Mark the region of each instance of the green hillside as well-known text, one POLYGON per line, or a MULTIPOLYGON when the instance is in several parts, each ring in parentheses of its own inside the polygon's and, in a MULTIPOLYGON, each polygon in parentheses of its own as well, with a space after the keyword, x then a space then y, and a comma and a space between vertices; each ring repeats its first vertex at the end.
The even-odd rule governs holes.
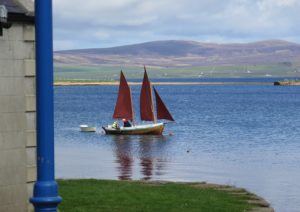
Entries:
MULTIPOLYGON (((187 78, 210 77, 300 77, 300 64, 291 64, 279 63, 281 64, 259 65, 245 66, 241 65, 207 66, 198 67, 176 68, 155 67, 147 66, 148 75, 152 78, 187 78)), ((56 81, 65 80, 97 80, 104 81, 119 80, 119 73, 122 68, 127 78, 143 78, 143 66, 130 66, 108 65, 88 65, 66 64, 62 64, 56 63, 55 66, 54 76, 56 81)))

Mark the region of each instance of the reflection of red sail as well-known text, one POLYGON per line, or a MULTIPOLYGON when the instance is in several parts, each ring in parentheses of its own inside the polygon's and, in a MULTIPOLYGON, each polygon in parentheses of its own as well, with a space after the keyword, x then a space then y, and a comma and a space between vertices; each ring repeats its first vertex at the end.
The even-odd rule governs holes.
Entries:
POLYGON ((124 118, 129 120, 133 120, 134 118, 134 116, 132 104, 131 91, 126 80, 122 71, 121 70, 120 79, 119 92, 116 105, 115 106, 115 110, 113 116, 114 119, 122 119, 124 118))
POLYGON ((167 119, 165 120, 175 121, 170 113, 163 102, 155 88, 154 89, 156 101, 157 117, 157 119, 167 119))
POLYGON ((142 157, 141 159, 141 163, 140 164, 142 167, 142 174, 144 175, 143 180, 150 180, 153 174, 152 171, 153 173, 153 161, 152 161, 153 159, 149 157, 150 158, 146 157, 142 157))
POLYGON ((155 120, 154 111, 153 100, 152 91, 152 87, 147 74, 145 67, 144 68, 144 77, 142 86, 141 90, 140 99, 140 112, 141 120, 149 121, 153 121, 155 120))

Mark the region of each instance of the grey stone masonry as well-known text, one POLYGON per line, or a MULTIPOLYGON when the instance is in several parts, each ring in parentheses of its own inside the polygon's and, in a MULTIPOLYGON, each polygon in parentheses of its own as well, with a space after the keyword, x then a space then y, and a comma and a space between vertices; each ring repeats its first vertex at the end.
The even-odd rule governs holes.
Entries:
MULTIPOLYGON (((0 36, 0 126, 0 212, 17 212, 34 211, 28 200, 32 196, 34 180, 36 182, 36 98, 35 75, 35 35, 33 23, 13 23, 11 28, 3 30, 3 36, 0 36)), ((24 2, 30 6, 30 2, 24 0, 24 2)))

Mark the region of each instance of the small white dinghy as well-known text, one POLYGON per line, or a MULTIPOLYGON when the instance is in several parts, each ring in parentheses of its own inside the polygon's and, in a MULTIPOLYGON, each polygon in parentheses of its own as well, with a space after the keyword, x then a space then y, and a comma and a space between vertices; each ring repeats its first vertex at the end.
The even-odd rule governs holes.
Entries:
POLYGON ((96 127, 87 125, 80 125, 80 131, 83 132, 96 132, 96 127))

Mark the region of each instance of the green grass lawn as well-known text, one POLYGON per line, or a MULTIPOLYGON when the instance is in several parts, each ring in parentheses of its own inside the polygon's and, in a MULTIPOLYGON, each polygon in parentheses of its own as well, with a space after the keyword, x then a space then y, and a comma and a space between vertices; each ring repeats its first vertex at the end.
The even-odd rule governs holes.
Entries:
POLYGON ((86 212, 107 211, 111 212, 116 211, 120 212, 125 211, 141 211, 145 212, 152 211, 170 211, 174 212, 191 211, 203 211, 207 212, 220 211, 229 211, 227 212, 243 211, 251 209, 254 206, 247 203, 248 194, 242 195, 230 194, 228 191, 224 191, 212 188, 198 187, 194 184, 158 183, 147 183, 136 181, 129 182, 127 181, 100 180, 58 180, 59 186, 59 192, 64 201, 59 206, 60 212, 86 212))
MULTIPOLYGON (((174 68, 156 67, 147 66, 147 70, 150 78, 186 78, 209 77, 261 77, 270 76, 276 77, 280 76, 293 77, 300 76, 300 72, 294 70, 300 69, 298 65, 289 66, 282 64, 271 64, 269 65, 254 65, 250 66, 240 65, 206 66, 198 67, 174 68)), ((143 66, 124 66, 124 67, 116 65, 87 65, 65 64, 56 63, 54 67, 54 73, 55 81, 74 80, 83 80, 106 81, 110 81, 119 80, 119 73, 122 68, 128 80, 134 78, 143 79, 143 66)))

